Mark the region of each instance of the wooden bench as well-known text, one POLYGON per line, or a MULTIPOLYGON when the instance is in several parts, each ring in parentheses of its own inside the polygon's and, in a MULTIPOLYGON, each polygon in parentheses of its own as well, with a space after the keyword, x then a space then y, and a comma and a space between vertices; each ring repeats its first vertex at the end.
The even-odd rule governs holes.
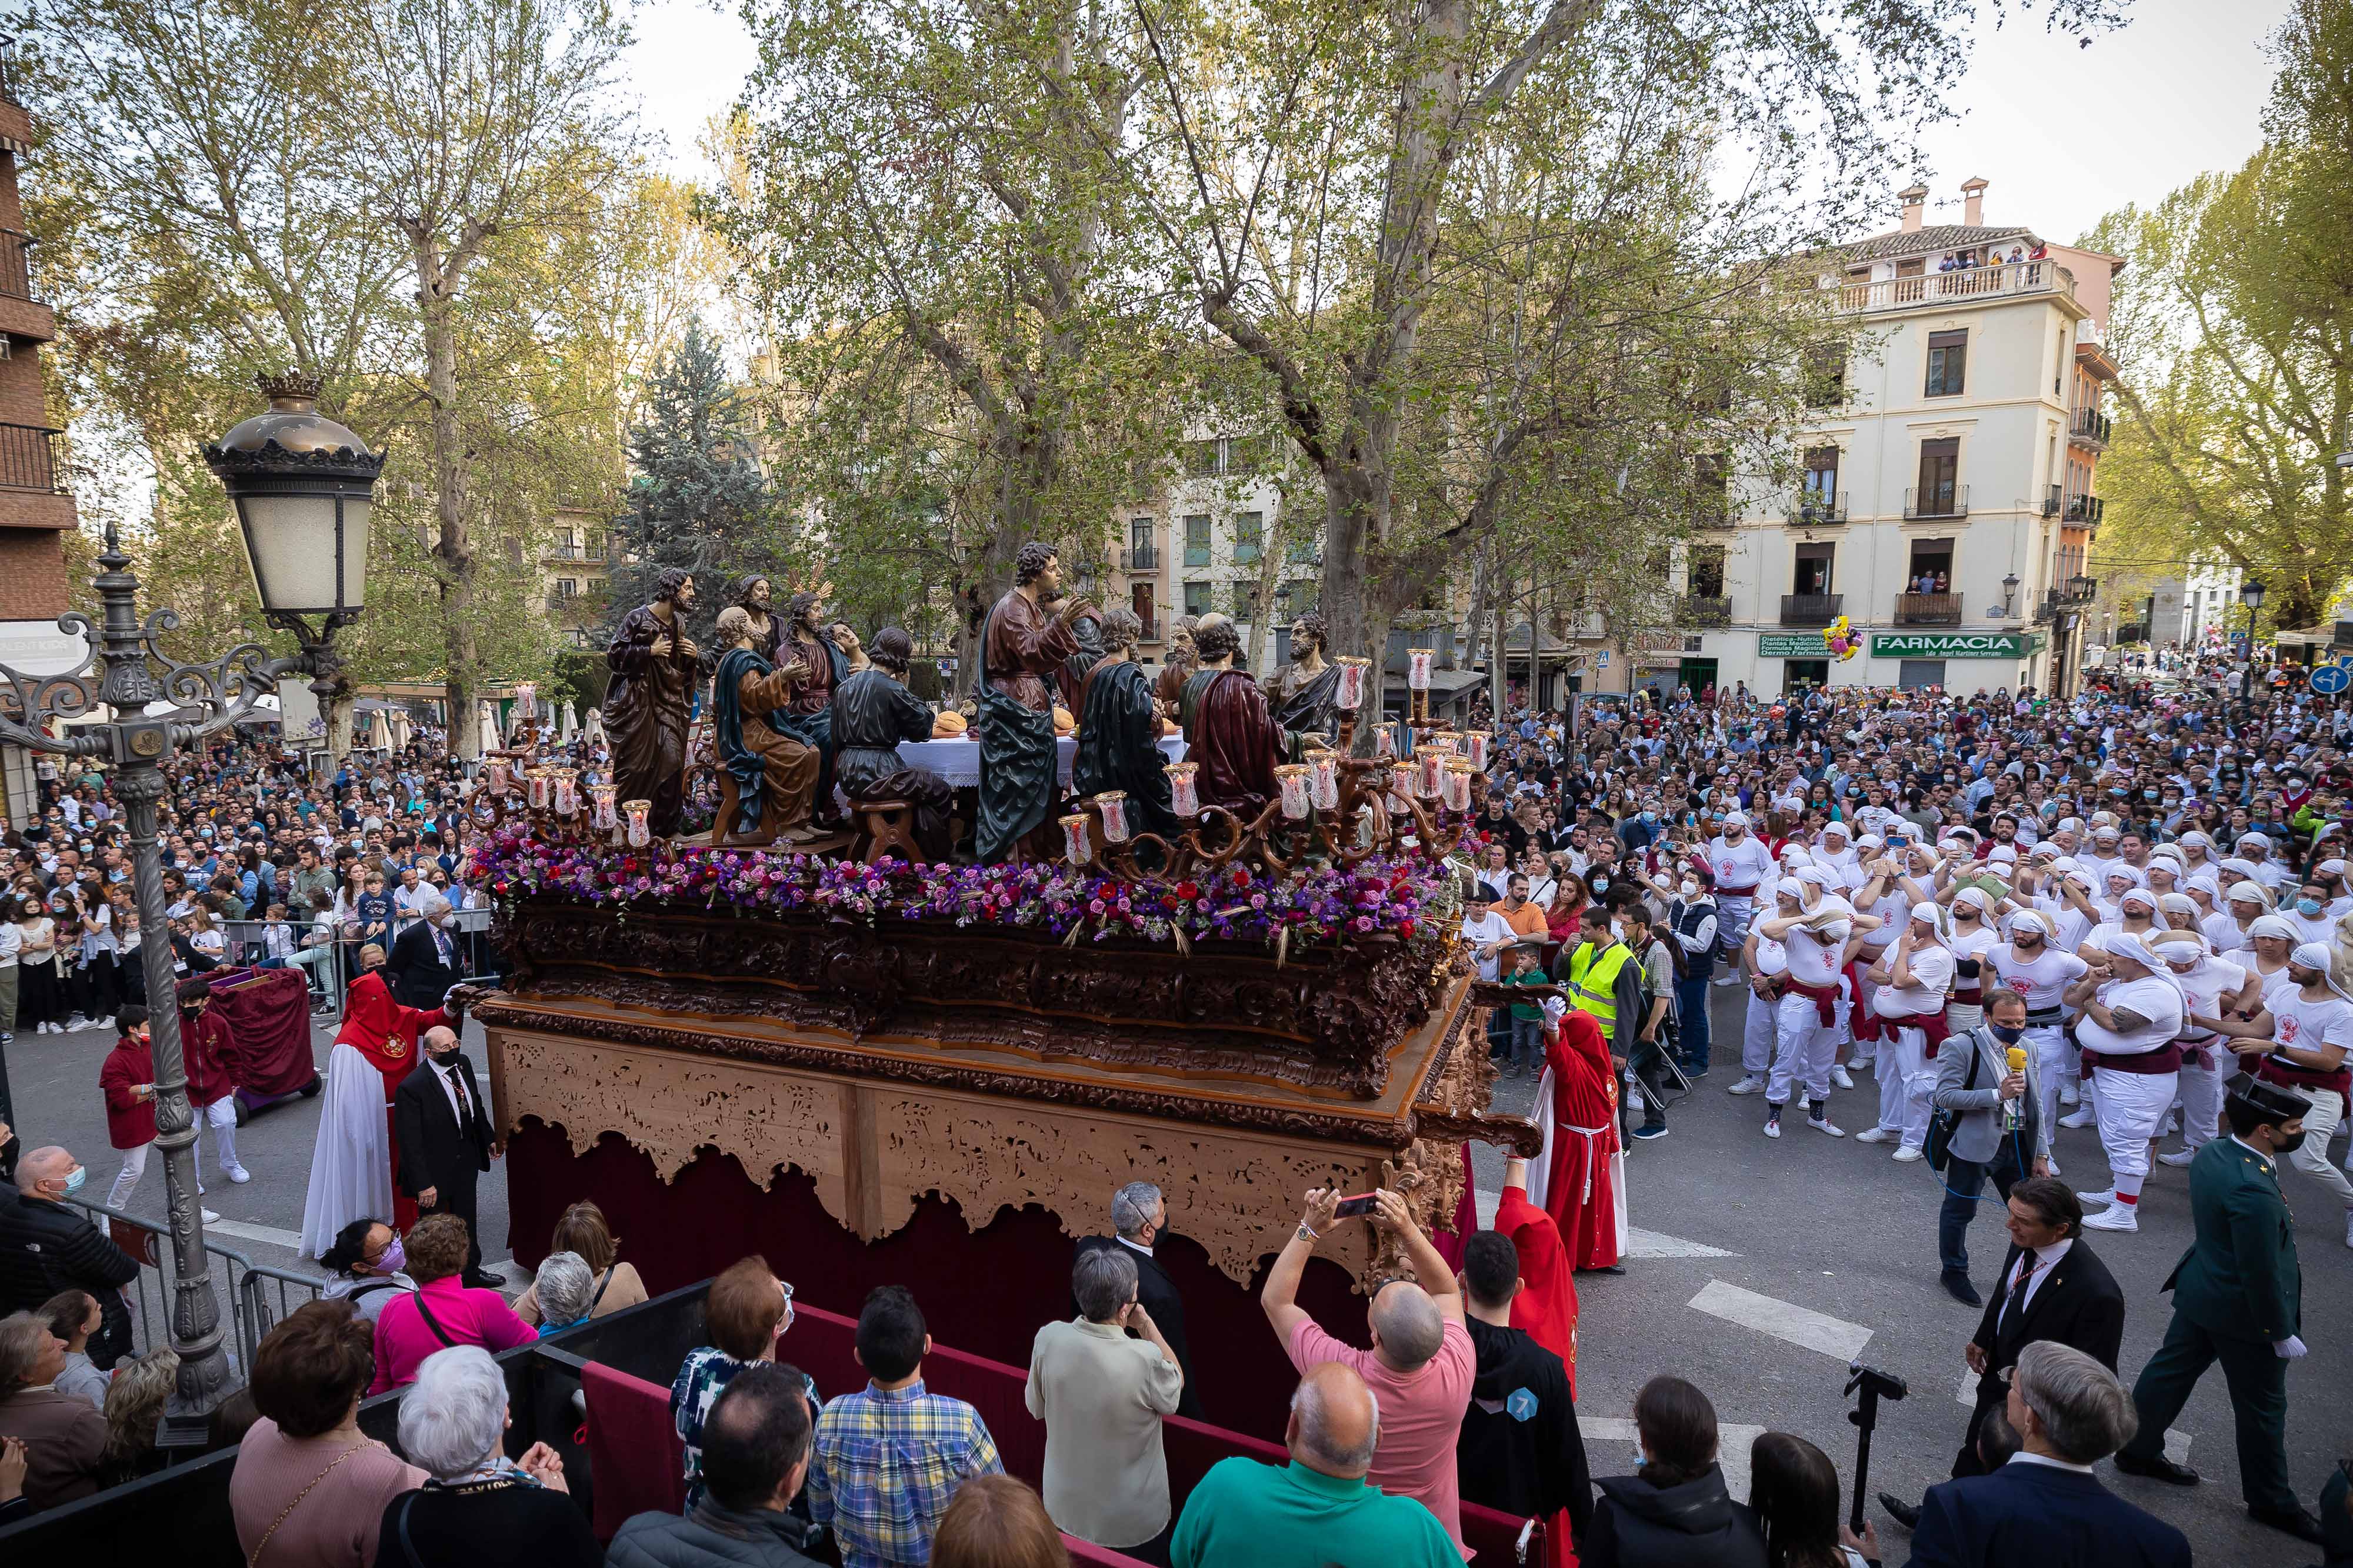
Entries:
POLYGON ((912 863, 924 858, 913 834, 914 808, 912 802, 899 798, 883 797, 850 801, 850 808, 859 824, 852 847, 852 856, 867 865, 892 855, 912 863))

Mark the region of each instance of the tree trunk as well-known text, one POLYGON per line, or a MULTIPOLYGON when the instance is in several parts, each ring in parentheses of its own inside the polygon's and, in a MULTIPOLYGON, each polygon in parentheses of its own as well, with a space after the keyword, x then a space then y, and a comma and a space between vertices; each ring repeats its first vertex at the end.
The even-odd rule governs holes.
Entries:
MULTIPOLYGON (((1493 723, 1500 727, 1504 720, 1508 689, 1508 639, 1514 599, 1513 585, 1501 561, 1500 543, 1497 548, 1496 582, 1493 602, 1490 675, 1490 696, 1493 723)), ((1535 662, 1535 628, 1531 614, 1531 672, 1535 662)))
POLYGON ((462 436, 457 395, 454 277, 445 276, 432 252, 421 249, 418 258, 427 394, 432 405, 431 423, 438 532, 432 554, 439 564, 446 666, 445 692, 451 721, 449 740, 458 755, 470 760, 480 755, 483 745, 476 719, 479 661, 475 618, 475 555, 467 527, 462 436))

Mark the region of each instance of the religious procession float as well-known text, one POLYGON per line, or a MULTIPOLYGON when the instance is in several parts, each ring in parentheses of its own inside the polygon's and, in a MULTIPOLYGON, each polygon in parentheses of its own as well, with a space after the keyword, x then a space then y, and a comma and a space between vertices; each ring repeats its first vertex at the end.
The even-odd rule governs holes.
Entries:
MULTIPOLYGON (((976 733, 938 739, 920 701, 881 762, 860 716, 899 712, 892 633, 861 662, 798 614, 766 617, 765 582, 721 616, 723 654, 703 717, 688 719, 695 645, 654 605, 632 614, 613 645, 612 777, 591 784, 523 749, 490 761, 470 877, 494 899, 509 984, 472 1007, 485 1026, 517 1258, 531 1264, 567 1204, 598 1202, 651 1289, 684 1285, 756 1251, 809 1302, 852 1314, 873 1285, 909 1284, 959 1347, 1022 1365, 1038 1324, 1066 1314, 1071 1238, 1109 1232, 1112 1194, 1133 1180, 1157 1184, 1168 1208, 1155 1256, 1181 1287, 1208 1417, 1250 1430, 1277 1430, 1290 1376, 1255 1302, 1255 1282, 1312 1186, 1401 1190, 1433 1229, 1464 1211, 1468 1140, 1535 1150, 1533 1125, 1489 1112, 1493 1069, 1472 1018, 1485 1001, 1459 947, 1460 887, 1449 863, 1483 796, 1486 737, 1409 725, 1403 744, 1355 745, 1370 680, 1365 660, 1315 661, 1307 710, 1273 711, 1214 624, 1164 698, 1133 660, 1129 611, 1055 610, 1050 568, 1028 574, 990 616, 976 733), (968 776, 978 862, 929 858, 911 842, 912 802, 968 776), (822 769, 849 826, 832 836, 774 819, 822 769), (767 718, 814 674, 828 703, 767 718), (1060 692, 1080 717, 1073 738, 1039 722, 1060 692), (648 690, 647 649, 670 683, 648 690)), ((1386 1267, 1371 1226, 1342 1226, 1324 1239, 1303 1299, 1327 1323, 1362 1316, 1361 1288, 1386 1267)))

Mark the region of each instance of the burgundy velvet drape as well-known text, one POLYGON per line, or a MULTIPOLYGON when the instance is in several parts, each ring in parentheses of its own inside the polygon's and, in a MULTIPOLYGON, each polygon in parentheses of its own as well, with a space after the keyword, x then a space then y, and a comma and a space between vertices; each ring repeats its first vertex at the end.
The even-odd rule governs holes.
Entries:
POLYGON ((259 971, 225 980, 226 972, 216 974, 210 1006, 227 1021, 233 1048, 229 1064, 236 1086, 265 1098, 291 1094, 308 1086, 316 1076, 311 1051, 310 990, 301 969, 259 971))

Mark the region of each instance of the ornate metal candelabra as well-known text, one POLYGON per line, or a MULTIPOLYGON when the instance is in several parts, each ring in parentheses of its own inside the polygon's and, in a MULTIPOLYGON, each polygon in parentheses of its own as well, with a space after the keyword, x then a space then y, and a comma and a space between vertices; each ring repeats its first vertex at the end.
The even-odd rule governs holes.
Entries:
POLYGON ((105 761, 130 833, 147 995, 157 1000, 151 1016, 158 1140, 164 1158, 174 1271, 170 1334, 181 1365, 158 1438, 163 1447, 199 1446, 207 1439, 212 1412, 229 1389, 229 1366, 206 1249, 195 1155, 195 1129, 186 1079, 157 838, 159 805, 169 788, 164 764, 249 718, 286 676, 306 673, 322 700, 334 689, 338 666, 330 640, 360 612, 373 487, 383 462, 355 434, 315 413, 316 380, 291 376, 258 378, 272 406, 205 450, 236 505, 268 625, 295 634, 302 651, 276 658, 259 643, 243 643, 210 663, 182 663, 161 646, 179 619, 168 607, 138 616, 138 581, 111 524, 93 584, 102 603, 100 623, 75 610, 58 617, 59 630, 81 635, 90 646, 79 664, 66 673, 35 677, 0 665, 0 738, 39 752, 105 761), (107 721, 54 735, 44 725, 103 710, 107 721))

